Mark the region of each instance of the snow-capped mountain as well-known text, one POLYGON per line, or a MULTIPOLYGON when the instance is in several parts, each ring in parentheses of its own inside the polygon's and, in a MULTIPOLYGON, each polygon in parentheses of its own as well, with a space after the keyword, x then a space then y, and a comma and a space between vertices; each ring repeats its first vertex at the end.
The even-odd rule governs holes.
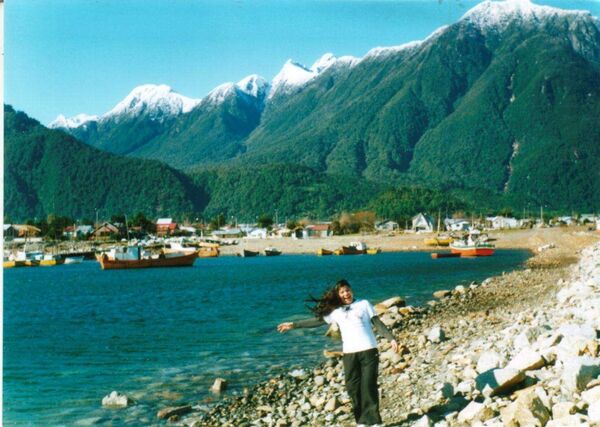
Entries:
POLYGON ((241 80, 237 83, 229 82, 218 86, 210 92, 206 97, 201 100, 201 105, 208 105, 217 106, 219 105, 232 96, 243 96, 252 99, 262 105, 264 102, 270 86, 265 79, 260 76, 253 74, 241 80))
POLYGON ((352 67, 358 63, 361 59, 350 56, 345 56, 338 58, 331 53, 326 53, 320 58, 309 68, 291 60, 291 59, 286 62, 281 70, 273 79, 271 83, 271 88, 268 97, 270 99, 277 95, 284 94, 288 94, 300 88, 332 67, 352 67))
POLYGON ((514 0, 494 1, 488 0, 477 5, 468 11, 460 20, 473 23, 483 30, 488 30, 493 29, 503 31, 511 24, 517 22, 520 24, 526 23, 533 24, 538 24, 546 20, 558 17, 579 16, 590 18, 591 14, 587 11, 565 10, 547 6, 537 5, 528 0, 514 0))
POLYGON ((186 97, 172 90, 171 86, 163 85, 159 85, 148 84, 137 87, 112 109, 100 118, 103 120, 124 116, 137 116, 145 112, 151 118, 160 120, 165 117, 174 116, 191 111, 195 106, 199 104, 200 100, 186 97))
POLYGON ((186 97, 172 90, 171 86, 163 85, 145 84, 135 88, 121 101, 112 109, 101 116, 82 114, 77 115, 71 118, 66 118, 61 114, 48 126, 52 128, 75 129, 83 126, 92 122, 104 123, 111 120, 118 122, 127 117, 136 117, 143 114, 152 120, 160 122, 169 117, 173 117, 183 113, 187 113, 200 103, 200 100, 186 97))
POLYGON ((95 115, 88 115, 83 113, 75 116, 71 118, 67 118, 62 114, 57 117, 54 121, 49 124, 49 128, 63 128, 67 129, 71 128, 75 128, 86 125, 89 122, 97 122, 99 119, 99 117, 95 115))

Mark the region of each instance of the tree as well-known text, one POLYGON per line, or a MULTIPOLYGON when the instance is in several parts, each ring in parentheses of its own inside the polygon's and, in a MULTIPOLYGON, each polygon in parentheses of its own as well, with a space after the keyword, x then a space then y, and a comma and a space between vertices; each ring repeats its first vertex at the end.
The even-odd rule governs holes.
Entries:
POLYGON ((270 229, 272 226, 274 222, 273 218, 269 215, 263 214, 258 219, 257 223, 260 228, 265 228, 270 229))

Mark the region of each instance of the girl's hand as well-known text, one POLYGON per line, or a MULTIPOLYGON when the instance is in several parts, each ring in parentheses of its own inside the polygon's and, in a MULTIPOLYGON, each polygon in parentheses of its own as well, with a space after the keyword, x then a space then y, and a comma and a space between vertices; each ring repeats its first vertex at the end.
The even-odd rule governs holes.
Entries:
POLYGON ((399 348, 398 344, 396 340, 392 340, 390 344, 391 344, 392 350, 393 348, 394 353, 396 353, 398 352, 398 348, 399 348))
POLYGON ((277 326, 277 330, 281 333, 285 332, 292 329, 294 327, 292 322, 285 322, 283 323, 282 323, 277 326))

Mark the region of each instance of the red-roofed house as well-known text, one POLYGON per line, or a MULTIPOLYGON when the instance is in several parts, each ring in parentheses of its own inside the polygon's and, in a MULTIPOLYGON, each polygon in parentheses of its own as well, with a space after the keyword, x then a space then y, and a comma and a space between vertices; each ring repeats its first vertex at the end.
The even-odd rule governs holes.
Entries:
POLYGON ((156 223, 156 232, 158 236, 170 235, 174 233, 177 228, 177 224, 171 220, 173 218, 159 218, 156 223))

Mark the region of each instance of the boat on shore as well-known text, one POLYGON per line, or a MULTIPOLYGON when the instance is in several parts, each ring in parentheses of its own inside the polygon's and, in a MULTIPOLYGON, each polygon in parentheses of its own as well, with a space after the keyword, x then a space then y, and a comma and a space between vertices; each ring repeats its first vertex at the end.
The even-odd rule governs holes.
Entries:
POLYGON ((264 249, 264 252, 266 256, 276 256, 281 255, 282 252, 273 247, 268 247, 264 249))
POLYGON ((366 253, 370 255, 375 255, 381 253, 381 248, 377 248, 379 247, 375 248, 368 248, 366 249, 366 253))
POLYGON ((255 251, 252 251, 244 249, 239 253, 237 254, 238 256, 243 258, 250 257, 254 257, 259 255, 259 252, 255 251))
POLYGON ((362 242, 351 242, 349 246, 343 246, 340 248, 335 250, 334 253, 336 255, 352 255, 365 254, 367 250, 366 244, 362 242))
POLYGON ((210 243, 200 242, 198 252, 198 257, 203 258, 207 258, 218 257, 220 254, 220 245, 217 243, 210 243))
POLYGON ((434 237, 425 238, 424 240, 424 244, 428 246, 441 246, 446 247, 450 245, 454 240, 454 238, 450 236, 446 235, 438 235, 434 237))
POLYGON ((118 269, 133 269, 146 268, 169 267, 181 267, 192 266, 197 256, 196 251, 188 254, 172 252, 167 254, 163 252, 157 255, 151 255, 138 246, 129 246, 114 249, 106 253, 99 254, 97 258, 103 270, 118 269))
POLYGON ((316 255, 321 256, 326 256, 331 255, 335 252, 334 251, 322 248, 320 248, 316 251, 316 255))

